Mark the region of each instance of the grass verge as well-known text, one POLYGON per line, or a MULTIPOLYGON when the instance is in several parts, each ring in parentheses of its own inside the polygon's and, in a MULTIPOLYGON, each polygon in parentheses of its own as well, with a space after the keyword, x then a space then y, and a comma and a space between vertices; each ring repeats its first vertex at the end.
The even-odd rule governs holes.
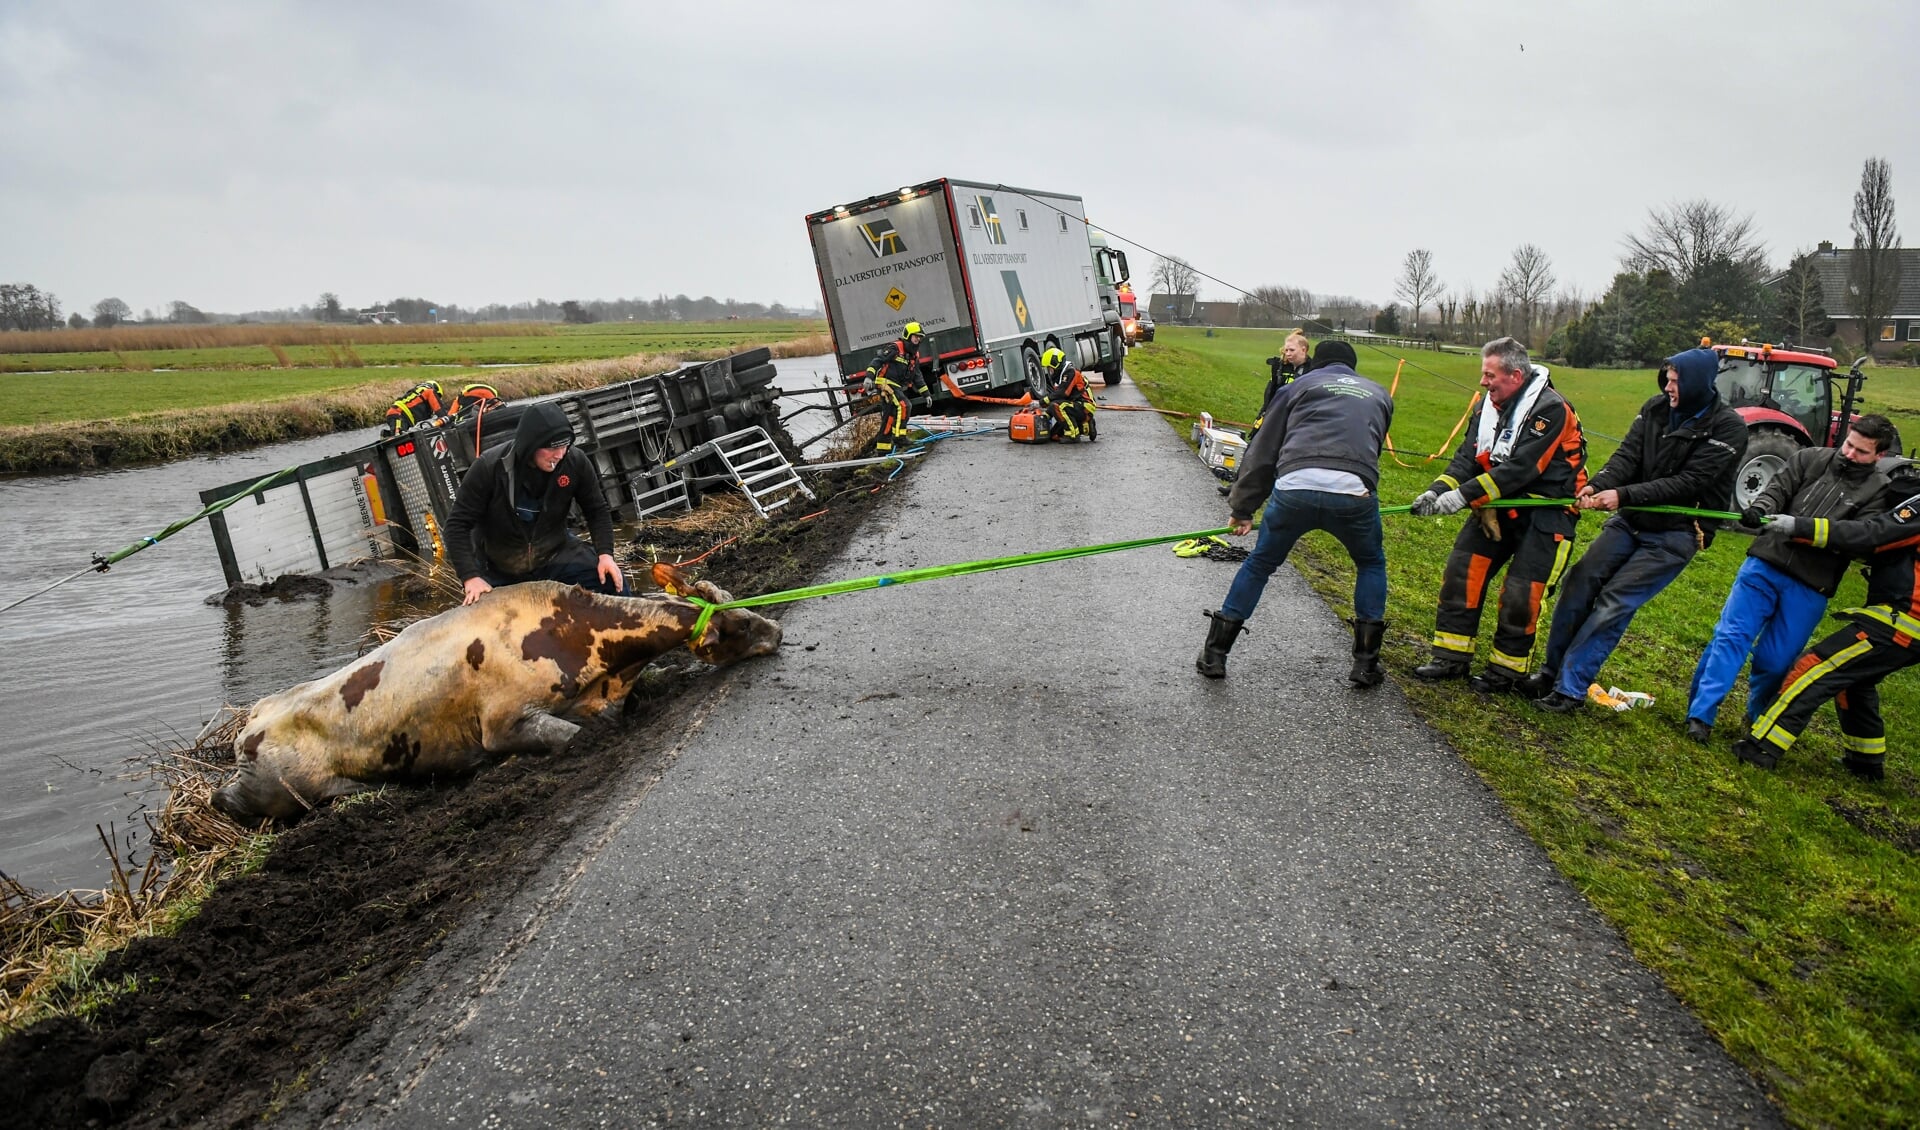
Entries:
MULTIPOLYGON (((1749 770, 1728 753, 1745 689, 1722 710, 1723 730, 1709 749, 1687 742, 1682 733, 1688 684, 1749 541, 1725 534, 1638 615, 1600 680, 1657 696, 1651 710, 1554 717, 1515 699, 1476 697, 1458 684, 1430 688, 1410 678, 1411 667, 1425 660, 1444 560, 1460 520, 1389 517, 1389 632, 1385 661, 1417 711, 1455 747, 1558 866, 1798 1124, 1819 1126, 1920 1125, 1920 781, 1910 756, 1920 719, 1920 685, 1912 674, 1895 675, 1881 690, 1891 749, 1888 781, 1866 786, 1829 763, 1840 751, 1830 709, 1774 773, 1749 770)), ((1201 331, 1161 328, 1158 342, 1132 352, 1127 369, 1156 407, 1250 420, 1267 380, 1263 358, 1278 352, 1283 336, 1277 331, 1201 331)), ((1411 353, 1398 391, 1394 438, 1401 454, 1384 462, 1380 496, 1389 503, 1409 500, 1445 465, 1419 459, 1443 446, 1477 379, 1478 357, 1411 353)), ((1555 370, 1555 380, 1586 422, 1595 467, 1609 455, 1641 403, 1655 391, 1651 372, 1555 370)), ((1318 533, 1303 540, 1292 561, 1333 608, 1349 616, 1353 570, 1336 541, 1318 533)), ((1866 388, 1867 410, 1887 411, 1908 436, 1920 436, 1914 373, 1878 369, 1866 388)), ((1362 349, 1360 372, 1390 382, 1397 359, 1362 349)), ((1860 604, 1865 585, 1855 570, 1832 607, 1860 604)), ((1582 523, 1583 540, 1599 528, 1591 517, 1582 523)))

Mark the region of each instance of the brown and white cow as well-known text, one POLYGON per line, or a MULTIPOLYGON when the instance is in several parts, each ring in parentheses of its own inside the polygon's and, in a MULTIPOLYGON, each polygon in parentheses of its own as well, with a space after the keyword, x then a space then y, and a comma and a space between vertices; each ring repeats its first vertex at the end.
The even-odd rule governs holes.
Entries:
MULTIPOLYGON (((307 808, 378 784, 473 770, 494 754, 561 751, 580 729, 579 723, 622 701, 646 663, 685 642, 699 659, 719 666, 776 652, 781 638, 780 625, 743 608, 715 613, 701 641, 688 643, 700 607, 675 595, 606 596, 554 582, 533 582, 497 588, 476 602, 416 623, 377 649, 329 675, 259 700, 234 745, 239 775, 214 795, 215 806, 235 819, 292 818, 307 808)), ((732 598, 704 580, 692 590, 715 604, 732 598)))

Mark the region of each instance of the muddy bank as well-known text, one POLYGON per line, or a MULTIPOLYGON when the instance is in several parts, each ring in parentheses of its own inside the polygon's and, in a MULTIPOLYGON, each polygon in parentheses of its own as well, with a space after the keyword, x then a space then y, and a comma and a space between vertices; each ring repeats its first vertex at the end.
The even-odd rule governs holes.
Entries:
MULTIPOLYGON (((631 701, 627 718, 593 727, 563 758, 509 760, 464 781, 390 790, 342 808, 316 813, 281 837, 258 872, 224 882, 177 935, 137 941, 96 970, 97 983, 135 985, 85 1021, 48 1021, 0 1042, 0 1106, 26 1126, 185 1125, 232 1126, 253 1123, 303 1087, 308 1069, 334 1055, 371 1022, 394 987, 474 909, 496 903, 538 869, 577 819, 605 800, 608 782, 666 768, 685 717, 719 676, 679 650, 660 662, 631 701)), ((883 473, 821 476, 819 516, 770 524, 718 551, 700 572, 741 596, 793 587, 813 580, 870 512, 887 501, 883 473)), ((664 560, 692 557, 712 544, 705 534, 672 535, 656 527, 644 539, 664 560)))
MULTIPOLYGON (((381 422, 388 406, 420 376, 393 371, 383 376, 369 369, 369 384, 298 399, 186 409, 121 418, 0 428, 0 473, 38 474, 145 463, 207 453, 235 451, 266 444, 375 426, 381 422)), ((692 360, 702 360, 759 347, 760 343, 744 343, 723 349, 670 354, 638 354, 623 358, 514 368, 509 375, 490 374, 487 379, 509 398, 585 388, 662 372, 692 360)), ((799 357, 825 353, 833 347, 826 334, 767 344, 775 357, 799 357)))

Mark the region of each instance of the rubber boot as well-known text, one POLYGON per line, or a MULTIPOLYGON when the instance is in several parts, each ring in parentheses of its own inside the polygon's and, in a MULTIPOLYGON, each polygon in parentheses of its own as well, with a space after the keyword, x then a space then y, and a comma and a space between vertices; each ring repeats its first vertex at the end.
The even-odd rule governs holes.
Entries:
POLYGON ((1353 649, 1353 664, 1347 679, 1356 687, 1374 687, 1384 681, 1384 672, 1379 662, 1379 655, 1386 625, 1384 621, 1355 619, 1353 623, 1354 638, 1353 649))
POLYGON ((1850 752, 1838 760, 1841 767, 1854 776, 1862 780, 1873 782, 1883 781, 1885 777, 1884 755, 1861 755, 1850 752))
POLYGON ((1203 676, 1216 679, 1223 678, 1226 672, 1226 658, 1237 637, 1244 630, 1244 621, 1230 618, 1216 611, 1203 611, 1203 615, 1212 620, 1203 649, 1196 660, 1196 668, 1203 676))
POLYGON ((1467 678, 1470 667, 1469 659, 1436 654, 1429 662, 1413 669, 1413 674, 1418 678, 1425 681, 1437 681, 1467 678))

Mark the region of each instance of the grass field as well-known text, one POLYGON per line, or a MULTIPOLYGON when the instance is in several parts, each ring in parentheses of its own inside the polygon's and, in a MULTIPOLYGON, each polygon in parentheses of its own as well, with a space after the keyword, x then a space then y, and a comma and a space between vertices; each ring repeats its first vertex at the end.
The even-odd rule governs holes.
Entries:
MULTIPOLYGON (((824 323, 809 321, 775 322, 629 323, 527 327, 527 332, 511 336, 474 334, 439 341, 383 342, 370 333, 371 341, 279 345, 259 344, 160 349, 93 349, 69 352, 5 352, 8 336, 0 333, 0 373, 61 373, 73 371, 228 370, 355 366, 530 364, 599 359, 632 354, 714 349, 746 341, 776 340, 824 331, 824 323)), ((82 331, 90 344, 117 331, 82 331)), ((378 332, 388 327, 351 327, 378 332)), ((457 332, 465 327, 433 327, 457 332)))
MULTIPOLYGON (((1890 748, 1886 783, 1860 784, 1830 761, 1840 752, 1830 708, 1773 773, 1751 770, 1730 756, 1745 687, 1729 697, 1713 747, 1704 749, 1681 736, 1689 679, 1749 541, 1724 534, 1635 619, 1600 681, 1657 696, 1652 710, 1553 717, 1513 698, 1480 698, 1457 683, 1430 688, 1408 674, 1425 657, 1444 560, 1461 519, 1389 517, 1387 521, 1390 586, 1386 662, 1415 706, 1500 796, 1517 821, 1786 1110, 1796 1124, 1818 1126, 1920 1125, 1920 780, 1913 752, 1920 744, 1920 672, 1895 675, 1881 690, 1890 748)), ((1250 420, 1283 337, 1278 331, 1202 331, 1161 327, 1158 342, 1132 351, 1127 370, 1158 407, 1250 420)), ((1409 353, 1398 391, 1393 440, 1408 468, 1385 459, 1380 492, 1384 503, 1409 502, 1445 465, 1419 460, 1440 448, 1477 386, 1477 355, 1409 353)), ((1554 377, 1587 426, 1594 467, 1605 461, 1641 404, 1656 391, 1650 371, 1558 371, 1554 377)), ((1303 541, 1293 561, 1340 614, 1350 615, 1352 570, 1338 544, 1318 533, 1303 541)), ((1864 408, 1893 414, 1909 444, 1920 438, 1920 372, 1872 368, 1864 408)), ((1396 361, 1362 346, 1360 372, 1389 384, 1396 361)), ((1836 609, 1860 604, 1865 587, 1856 569, 1833 601, 1836 609)), ((1593 537, 1600 520, 1585 518, 1580 537, 1593 537)), ((1232 576, 1223 568, 1214 601, 1232 576)))

